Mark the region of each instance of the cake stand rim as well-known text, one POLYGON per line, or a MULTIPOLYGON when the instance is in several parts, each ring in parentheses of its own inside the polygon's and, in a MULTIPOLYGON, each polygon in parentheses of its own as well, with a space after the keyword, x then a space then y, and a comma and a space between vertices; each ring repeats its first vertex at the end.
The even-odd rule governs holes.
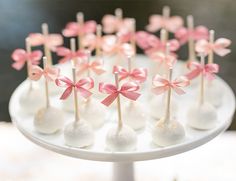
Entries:
POLYGON ((82 149, 69 147, 68 146, 62 147, 57 145, 51 144, 43 140, 39 139, 35 137, 27 131, 22 128, 18 123, 19 122, 15 117, 13 113, 11 108, 13 103, 13 99, 15 95, 17 90, 19 89, 20 85, 24 83, 24 80, 14 91, 10 99, 9 104, 9 111, 12 121, 23 135, 36 144, 42 147, 60 154, 66 155, 71 157, 83 159, 88 160, 98 161, 111 162, 126 162, 141 161, 157 159, 172 156, 189 151, 202 145, 208 142, 224 131, 230 126, 235 110, 235 105, 236 105, 234 92, 230 86, 221 78, 217 77, 227 88, 234 99, 233 104, 234 104, 234 108, 231 113, 228 120, 225 121, 225 124, 221 125, 218 129, 212 131, 208 134, 200 138, 183 143, 167 147, 158 148, 158 150, 154 149, 149 151, 129 152, 97 152, 89 150, 82 149))

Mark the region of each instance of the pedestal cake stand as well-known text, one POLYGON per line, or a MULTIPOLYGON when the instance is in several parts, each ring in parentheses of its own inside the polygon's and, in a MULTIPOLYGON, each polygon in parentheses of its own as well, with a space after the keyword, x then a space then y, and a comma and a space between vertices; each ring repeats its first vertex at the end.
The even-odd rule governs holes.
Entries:
MULTIPOLYGON (((171 156, 191 150, 209 141, 228 128, 232 120, 235 109, 235 97, 230 87, 220 78, 218 76, 215 82, 218 88, 222 90, 222 102, 221 106, 217 108, 218 117, 218 121, 217 125, 214 129, 205 131, 196 130, 188 127, 186 124, 186 110, 194 100, 189 97, 193 97, 196 91, 188 90, 188 96, 181 97, 181 105, 183 105, 179 112, 178 119, 185 125, 186 137, 182 142, 176 145, 165 147, 158 147, 151 142, 150 127, 152 124, 151 118, 147 117, 147 125, 145 129, 138 132, 138 143, 136 151, 130 152, 111 152, 105 149, 105 137, 108 129, 112 124, 111 118, 115 116, 115 111, 110 111, 108 108, 107 122, 104 126, 95 132, 96 136, 95 144, 91 147, 82 149, 71 147, 65 145, 62 130, 52 135, 45 135, 35 132, 33 125, 33 116, 26 113, 27 111, 20 105, 19 101, 20 95, 27 89, 28 83, 28 79, 18 86, 12 95, 9 105, 9 110, 12 121, 16 125, 20 132, 33 142, 40 146, 55 152, 72 157, 89 160, 109 162, 113 162, 113 181, 134 181, 135 177, 133 165, 135 161, 141 161, 162 158, 171 156)), ((61 103, 57 96, 52 97, 52 103, 54 106, 61 107, 61 103)), ((66 121, 73 121, 73 113, 65 113, 66 121)), ((148 107, 147 101, 141 100, 144 104, 148 107)))

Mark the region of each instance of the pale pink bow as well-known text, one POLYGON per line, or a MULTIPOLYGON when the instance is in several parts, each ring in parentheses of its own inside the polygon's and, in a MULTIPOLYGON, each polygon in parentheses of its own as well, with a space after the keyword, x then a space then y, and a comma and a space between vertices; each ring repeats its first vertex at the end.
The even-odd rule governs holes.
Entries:
POLYGON ((114 66, 113 69, 113 73, 117 72, 118 73, 120 77, 119 79, 120 81, 127 78, 131 78, 131 80, 133 80, 139 83, 140 83, 144 82, 147 78, 147 69, 143 68, 136 68, 130 71, 130 72, 126 70, 126 69, 121 66, 114 66))
POLYGON ((86 99, 92 95, 92 94, 89 90, 93 88, 94 87, 94 83, 93 79, 89 77, 81 79, 75 83, 67 77, 63 76, 58 78, 57 78, 55 82, 57 86, 63 87, 67 87, 60 98, 60 99, 64 100, 71 95, 73 88, 75 88, 81 95, 83 97, 86 99))
POLYGON ((156 52, 149 55, 149 57, 153 60, 162 64, 165 64, 168 68, 172 68, 177 61, 176 57, 173 55, 166 55, 165 53, 161 52, 156 52))
POLYGON ((29 62, 33 65, 38 65, 40 62, 41 57, 42 59, 42 52, 39 50, 32 51, 31 53, 27 53, 24 49, 18 49, 14 50, 14 51, 11 56, 14 61, 14 63, 12 65, 13 68, 17 70, 21 70, 27 61, 31 61, 29 62))
POLYGON ((189 28, 182 27, 178 29, 175 33, 175 37, 179 40, 181 44, 184 44, 191 38, 196 41, 199 40, 204 39, 208 39, 209 37, 209 32, 207 28, 203 26, 197 26, 195 29, 191 30, 187 29, 189 28))
POLYGON ((63 44, 63 37, 59 34, 54 34, 44 35, 40 33, 32 33, 30 34, 29 35, 30 45, 33 46, 37 46, 44 45, 48 48, 53 51, 55 51, 57 46, 59 46, 63 44))
POLYGON ((84 73, 86 71, 90 70, 94 72, 95 74, 100 75, 106 72, 102 67, 102 63, 98 61, 93 61, 91 62, 86 62, 79 64, 78 65, 78 69, 77 74, 80 75, 84 73))
POLYGON ((58 68, 52 67, 47 67, 44 69, 43 69, 40 67, 36 65, 32 65, 30 68, 30 72, 28 73, 30 73, 29 78, 32 80, 36 81, 38 80, 43 76, 49 81, 53 81, 59 76, 60 70, 58 68))
POLYGON ((88 53, 84 50, 78 50, 75 52, 74 52, 67 48, 63 47, 58 47, 56 50, 57 55, 63 57, 63 58, 59 60, 59 63, 64 63, 68 61, 70 61, 76 58, 79 61, 81 61, 88 58, 88 53))
POLYGON ((126 18, 122 19, 115 17, 117 16, 111 15, 107 14, 109 15, 105 15, 102 20, 103 27, 103 31, 106 33, 113 33, 122 31, 126 31, 129 32, 133 30, 133 19, 131 18, 126 18))
POLYGON ((120 94, 129 99, 134 101, 138 99, 138 97, 142 94, 140 94, 136 92, 139 88, 139 87, 136 83, 132 82, 127 82, 122 85, 121 88, 118 89, 115 85, 102 83, 99 84, 99 91, 102 93, 109 94, 101 103, 107 106, 109 106, 118 96, 120 94))
POLYGON ((224 56, 230 53, 232 51, 226 47, 230 46, 231 42, 229 39, 224 38, 220 38, 216 40, 213 44, 208 42, 207 40, 201 40, 197 41, 196 45, 195 50, 199 53, 209 54, 210 51, 212 51, 218 55, 220 56, 224 56))
POLYGON ((195 78, 202 73, 205 75, 208 80, 213 80, 215 77, 215 73, 218 73, 219 71, 219 65, 217 64, 210 64, 202 65, 201 63, 197 62, 193 61, 195 62, 189 62, 187 65, 188 69, 189 69, 192 71, 188 73, 185 75, 189 80, 191 80, 195 78))
POLYGON ((62 32, 65 37, 72 37, 79 36, 91 33, 94 33, 96 31, 96 27, 97 25, 95 21, 91 20, 86 22, 82 25, 81 25, 77 22, 70 22, 67 24, 65 28, 62 32))
POLYGON ((181 95, 185 93, 183 89, 180 88, 185 87, 189 85, 190 83, 189 79, 184 76, 182 76, 170 82, 169 80, 163 78, 159 75, 155 75, 153 79, 153 84, 154 88, 152 89, 155 94, 159 95, 170 89, 173 89, 177 94, 181 95))
POLYGON ((183 19, 179 16, 174 16, 167 18, 164 17, 160 15, 151 15, 149 19, 149 23, 146 28, 147 30, 151 32, 155 32, 163 28, 167 30, 168 31, 173 33, 181 27, 183 26, 183 19))

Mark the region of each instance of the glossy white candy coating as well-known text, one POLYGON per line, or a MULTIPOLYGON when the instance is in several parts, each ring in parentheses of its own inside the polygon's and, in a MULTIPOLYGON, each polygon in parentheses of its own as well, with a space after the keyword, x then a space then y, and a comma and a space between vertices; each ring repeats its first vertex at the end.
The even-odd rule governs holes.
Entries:
POLYGON ((185 131, 183 126, 178 121, 174 120, 167 120, 166 122, 162 119, 158 121, 158 122, 152 129, 152 138, 154 143, 160 146, 167 146, 174 145, 181 142, 185 137, 185 131))
POLYGON ((63 128, 64 124, 64 115, 62 111, 60 109, 53 107, 49 106, 51 107, 40 109, 36 114, 34 120, 34 126, 37 131, 44 134, 52 134, 59 130, 63 128))
POLYGON ((121 152, 132 151, 136 149, 137 141, 137 137, 135 131, 131 128, 125 125, 124 124, 120 130, 115 126, 109 129, 106 137, 106 141, 107 149, 113 152, 121 152))
POLYGON ((74 147, 82 148, 85 147, 92 145, 94 142, 94 134, 92 128, 83 120, 78 121, 80 122, 72 122, 67 125, 66 126, 64 130, 64 137, 66 145, 74 147))

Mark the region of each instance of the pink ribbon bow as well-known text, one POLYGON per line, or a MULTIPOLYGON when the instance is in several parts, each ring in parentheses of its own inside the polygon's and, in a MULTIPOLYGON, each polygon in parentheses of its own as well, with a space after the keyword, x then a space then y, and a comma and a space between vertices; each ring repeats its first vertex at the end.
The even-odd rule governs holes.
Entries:
POLYGON ((81 61, 88 58, 88 54, 87 52, 83 50, 79 50, 75 52, 73 52, 69 49, 64 47, 58 47, 56 50, 57 55, 63 57, 63 58, 59 60, 59 63, 64 63, 71 60, 75 58, 79 61, 81 60, 81 61))
POLYGON ((176 57, 173 55, 166 55, 165 53, 161 52, 156 52, 155 54, 155 52, 149 55, 149 57, 153 60, 162 64, 163 63, 170 68, 174 66, 174 65, 177 61, 176 57))
POLYGON ((78 65, 78 75, 81 75, 82 74, 89 69, 90 70, 92 70, 95 74, 100 75, 106 72, 102 67, 102 63, 98 61, 95 61, 91 62, 86 62, 79 64, 78 65))
POLYGON ((92 95, 92 93, 88 90, 91 89, 94 87, 94 83, 93 79, 88 77, 86 78, 81 79, 75 83, 72 81, 67 77, 64 76, 62 77, 57 78, 55 82, 57 86, 63 87, 67 87, 60 98, 60 99, 64 100, 68 97, 69 97, 72 92, 73 88, 75 88, 81 95, 83 97, 86 99, 92 95))
POLYGON ((185 75, 189 80, 191 80, 195 78, 202 73, 205 75, 208 80, 213 80, 215 77, 215 73, 218 73, 219 71, 219 65, 217 64, 211 64, 201 65, 200 63, 193 61, 195 62, 189 62, 187 65, 187 67, 191 70, 192 70, 191 72, 185 75))
POLYGON ((200 53, 209 54, 209 53, 211 50, 215 52, 216 54, 220 56, 224 56, 230 53, 231 51, 232 50, 225 48, 229 46, 230 46, 231 42, 229 39, 224 38, 220 38, 218 39, 212 44, 210 43, 206 40, 201 40, 197 41, 196 46, 195 48, 198 53, 200 53))
POLYGON ((29 78, 32 80, 36 81, 38 80, 43 76, 49 81, 53 81, 59 76, 60 70, 58 68, 52 67, 47 67, 44 69, 43 69, 40 67, 36 65, 32 65, 30 68, 30 73, 29 78))
POLYGON ((62 34, 66 37, 74 37, 79 35, 79 36, 91 33, 94 33, 96 31, 96 27, 97 25, 95 21, 91 20, 86 22, 82 25, 81 25, 77 22, 70 22, 67 24, 65 28, 62 32, 62 34))
POLYGON ((181 44, 184 44, 191 38, 196 41, 196 40, 207 39, 209 38, 209 33, 207 28, 203 26, 197 26, 195 29, 191 30, 187 29, 189 28, 182 27, 178 29, 175 33, 175 37, 179 40, 181 44))
POLYGON ((107 106, 109 106, 118 96, 120 94, 127 98, 131 100, 136 101, 141 94, 140 94, 136 92, 139 88, 139 87, 136 83, 132 82, 127 82, 122 85, 121 88, 118 89, 115 85, 102 83, 99 84, 99 91, 102 93, 109 94, 101 103, 107 106))
POLYGON ((172 88, 177 94, 181 95, 185 93, 181 88, 181 87, 185 87, 189 85, 190 83, 189 79, 188 79, 184 76, 182 76, 178 78, 173 81, 170 82, 169 80, 163 78, 159 75, 155 75, 153 79, 153 84, 154 88, 152 89, 155 94, 159 95, 172 88))
POLYGON ((132 18, 128 18, 120 19, 113 15, 108 15, 110 14, 106 15, 105 15, 102 20, 103 27, 103 31, 106 33, 113 33, 123 31, 129 32, 132 31, 133 27, 133 20, 132 18))
POLYGON ((113 71, 113 73, 117 72, 118 73, 120 77, 119 79, 120 81, 129 77, 133 80, 139 83, 140 83, 144 82, 147 78, 147 69, 143 68, 136 68, 131 71, 130 72, 126 70, 126 69, 121 66, 114 66, 113 71))
POLYGON ((183 26, 183 19, 179 16, 173 16, 167 19, 160 15, 151 15, 149 19, 149 23, 146 28, 147 30, 151 32, 155 32, 161 29, 162 28, 166 29, 168 31, 173 33, 181 27, 183 26))
POLYGON ((30 45, 33 46, 37 46, 44 45, 50 49, 50 50, 55 51, 57 46, 59 46, 63 44, 63 37, 59 34, 50 34, 46 36, 40 33, 32 33, 30 34, 29 35, 30 45))
POLYGON ((31 53, 27 53, 24 49, 18 49, 14 50, 14 51, 11 56, 14 61, 15 61, 12 65, 13 68, 17 70, 21 70, 27 61, 30 61, 32 65, 37 65, 41 62, 39 62, 42 57, 42 52, 40 50, 32 51, 31 53))

